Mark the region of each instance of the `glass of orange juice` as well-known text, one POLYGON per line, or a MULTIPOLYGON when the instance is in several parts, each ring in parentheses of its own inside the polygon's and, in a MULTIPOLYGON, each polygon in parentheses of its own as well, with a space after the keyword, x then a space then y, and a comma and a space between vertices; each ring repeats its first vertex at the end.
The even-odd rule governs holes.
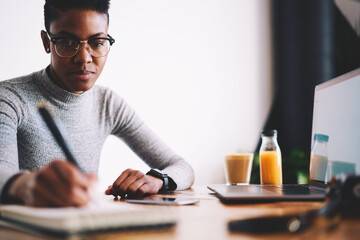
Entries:
POLYGON ((260 176, 261 184, 283 184, 282 177, 282 163, 281 152, 279 146, 277 142, 277 130, 263 130, 262 133, 262 142, 260 150, 260 176))

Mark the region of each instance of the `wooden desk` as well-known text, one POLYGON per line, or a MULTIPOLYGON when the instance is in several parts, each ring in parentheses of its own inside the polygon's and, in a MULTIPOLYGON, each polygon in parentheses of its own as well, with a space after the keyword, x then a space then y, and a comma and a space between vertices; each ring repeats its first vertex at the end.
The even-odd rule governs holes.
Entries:
MULTIPOLYGON (((360 220, 341 220, 339 225, 333 231, 325 231, 324 228, 314 228, 299 234, 275 234, 261 235, 243 234, 230 232, 227 228, 227 221, 263 215, 281 215, 300 212, 321 207, 325 203, 317 202, 285 202, 254 204, 223 205, 215 196, 211 195, 209 190, 204 186, 196 186, 189 190, 174 193, 171 196, 187 197, 200 199, 200 203, 196 205, 182 206, 176 206, 174 210, 178 213, 179 221, 175 226, 170 228, 157 230, 125 231, 112 232, 82 237, 74 237, 70 239, 92 239, 96 240, 119 239, 155 239, 159 240, 166 239, 177 239, 181 240, 202 239, 216 239, 220 240, 233 239, 323 239, 329 240, 334 239, 360 239, 360 220)), ((24 240, 45 239, 57 239, 52 237, 40 236, 30 234, 3 227, 0 227, 0 239, 20 239, 24 240)), ((118 204, 129 204, 120 200, 118 204)))

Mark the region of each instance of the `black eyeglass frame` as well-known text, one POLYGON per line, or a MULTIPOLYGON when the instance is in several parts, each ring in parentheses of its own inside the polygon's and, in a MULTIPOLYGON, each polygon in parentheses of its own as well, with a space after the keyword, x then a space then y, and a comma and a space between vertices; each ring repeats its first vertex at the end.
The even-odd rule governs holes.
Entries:
MULTIPOLYGON (((100 40, 108 40, 110 43, 110 47, 115 43, 115 39, 108 34, 107 33, 108 38, 100 37, 91 38, 86 40, 81 40, 74 37, 52 37, 50 33, 47 33, 48 37, 49 35, 50 40, 55 46, 56 48, 56 42, 61 39, 71 39, 77 41, 79 46, 77 50, 74 54, 75 55, 69 56, 62 56, 60 55, 56 52, 60 57, 71 57, 75 56, 78 52, 80 45, 83 42, 88 43, 89 41, 100 40)), ((102 57, 107 56, 108 52, 106 55, 102 56, 99 57, 102 57)), ((92 55, 92 57, 98 58, 96 57, 92 55)), ((110 52, 110 49, 109 50, 110 52)))

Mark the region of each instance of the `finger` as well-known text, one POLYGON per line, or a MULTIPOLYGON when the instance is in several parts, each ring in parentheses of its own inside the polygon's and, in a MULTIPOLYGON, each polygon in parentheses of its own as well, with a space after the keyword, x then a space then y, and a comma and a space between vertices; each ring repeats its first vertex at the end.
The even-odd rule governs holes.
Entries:
POLYGON ((126 170, 122 172, 120 176, 116 179, 112 186, 112 189, 110 190, 112 195, 117 196, 125 197, 125 195, 126 193, 120 189, 120 187, 127 178, 132 174, 134 170, 132 169, 126 169, 126 170))
POLYGON ((89 187, 89 179, 82 173, 79 170, 75 165, 66 161, 54 161, 53 163, 52 161, 52 166, 57 173, 59 177, 60 177, 64 184, 66 184, 70 187, 76 185, 83 188, 84 189, 88 189, 89 187))
POLYGON ((55 203, 53 204, 57 205, 61 205, 64 200, 64 196, 67 189, 67 187, 61 180, 58 176, 56 172, 53 168, 45 167, 44 169, 40 170, 37 174, 35 178, 35 183, 33 187, 33 197, 34 201, 38 201, 41 202, 40 199, 43 199, 43 202, 55 203))
POLYGON ((34 187, 33 192, 34 196, 32 205, 40 207, 49 207, 64 206, 64 201, 51 191, 46 185, 42 184, 38 184, 34 187))
POLYGON ((121 196, 122 196, 129 193, 132 194, 132 192, 129 192, 129 186, 138 180, 144 177, 144 174, 142 172, 133 170, 130 175, 122 182, 118 188, 119 191, 121 196))
POLYGON ((34 188, 34 198, 37 203, 37 205, 41 204, 45 204, 49 206, 79 206, 87 204, 90 200, 90 196, 88 192, 82 188, 76 185, 72 186, 68 186, 64 184, 54 175, 49 171, 45 171, 45 173, 39 173, 39 176, 34 188))
POLYGON ((105 190, 105 194, 108 195, 112 195, 112 185, 108 186, 109 187, 105 190))
POLYGON ((122 182, 130 175, 133 170, 132 169, 128 169, 124 171, 123 171, 118 178, 114 181, 113 186, 115 189, 119 187, 122 182))
POLYGON ((143 178, 141 178, 131 184, 130 185, 128 188, 127 193, 129 195, 132 197, 137 197, 138 195, 142 195, 142 190, 140 190, 141 186, 142 186, 147 183, 145 183, 143 178))
POLYGON ((69 163, 62 161, 55 161, 50 164, 38 172, 37 177, 36 185, 38 193, 33 197, 46 199, 48 202, 57 206, 78 206, 86 204, 90 200, 90 196, 88 190, 88 186, 91 185, 87 183, 88 176, 92 179, 95 177, 89 175, 85 175, 78 171, 76 167, 69 163), (67 175, 68 177, 66 180, 63 175, 67 175))
POLYGON ((69 206, 81 206, 85 205, 90 202, 91 198, 91 197, 88 191, 86 191, 83 189, 78 187, 76 188, 71 189, 71 191, 69 195, 69 206))
POLYGON ((121 196, 119 190, 114 188, 113 186, 109 186, 108 189, 105 190, 105 194, 108 195, 113 195, 115 197, 119 196, 123 197, 126 195, 121 196))

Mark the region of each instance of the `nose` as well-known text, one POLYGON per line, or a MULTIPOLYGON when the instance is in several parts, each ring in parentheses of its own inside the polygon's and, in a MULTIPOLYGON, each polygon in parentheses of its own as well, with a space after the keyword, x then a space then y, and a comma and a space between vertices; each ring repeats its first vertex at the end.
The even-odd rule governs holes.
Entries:
POLYGON ((88 63, 92 62, 92 57, 90 51, 89 45, 86 43, 82 43, 81 45, 80 43, 79 49, 77 53, 74 57, 74 61, 75 63, 79 63, 83 64, 84 63, 88 63))

